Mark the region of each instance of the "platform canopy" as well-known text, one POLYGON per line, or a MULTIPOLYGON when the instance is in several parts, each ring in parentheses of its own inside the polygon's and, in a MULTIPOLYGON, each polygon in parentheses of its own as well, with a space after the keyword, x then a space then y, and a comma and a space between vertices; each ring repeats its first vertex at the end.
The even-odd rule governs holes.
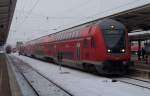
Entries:
POLYGON ((150 40, 150 31, 141 31, 143 32, 138 32, 130 33, 128 34, 131 41, 136 41, 141 40, 142 41, 146 40, 150 40))
POLYGON ((120 21, 125 24, 129 31, 130 32, 135 32, 132 30, 138 30, 140 29, 144 31, 145 30, 150 30, 150 3, 136 8, 131 9, 115 14, 114 14, 110 16, 107 17, 120 21))
MULTIPOLYGON (((140 6, 135 8, 120 12, 120 13, 113 14, 109 16, 103 17, 105 18, 101 18, 99 19, 109 18, 122 22, 126 27, 129 33, 129 35, 131 41, 132 40, 143 40, 150 39, 150 33, 148 33, 146 32, 145 34, 145 31, 150 30, 150 3, 148 3, 148 4, 140 6), (136 30, 141 30, 139 31, 134 31, 136 30), (140 34, 135 34, 138 33, 141 32, 140 34), (132 34, 130 34, 130 33, 134 33, 132 34)), ((97 20, 99 20, 98 18, 97 20)))
MULTIPOLYGON (((105 17, 99 18, 93 21, 87 22, 88 23, 97 21, 108 18, 111 19, 113 19, 119 21, 125 25, 129 33, 135 32, 135 30, 139 30, 143 31, 150 30, 150 3, 143 5, 138 7, 127 10, 114 14, 110 15, 105 17)), ((84 24, 86 24, 85 22, 84 24)), ((81 25, 83 25, 82 23, 81 25)), ((80 26, 79 24, 78 26, 80 26)))
POLYGON ((14 12, 15 7, 16 5, 16 1, 18 0, 0 0, 0 46, 4 45, 7 39, 8 34, 10 27, 12 19, 14 12))

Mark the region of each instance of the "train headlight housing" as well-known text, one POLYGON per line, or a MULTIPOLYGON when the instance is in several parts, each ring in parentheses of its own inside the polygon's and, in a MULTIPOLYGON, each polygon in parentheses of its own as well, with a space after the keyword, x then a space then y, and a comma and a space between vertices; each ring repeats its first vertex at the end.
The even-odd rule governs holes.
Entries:
POLYGON ((126 49, 121 49, 121 53, 122 51, 124 54, 125 50, 126 49))
POLYGON ((112 51, 109 49, 106 51, 110 53, 112 51))

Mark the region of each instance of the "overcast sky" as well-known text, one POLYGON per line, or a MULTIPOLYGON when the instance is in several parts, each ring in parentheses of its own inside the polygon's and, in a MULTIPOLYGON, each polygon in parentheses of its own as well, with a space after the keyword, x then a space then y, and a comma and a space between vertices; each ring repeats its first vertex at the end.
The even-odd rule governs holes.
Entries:
POLYGON ((10 32, 8 38, 7 43, 11 44, 15 44, 18 41, 27 41, 49 34, 59 31, 63 29, 89 21, 106 16, 119 12, 136 7, 149 3, 150 3, 150 0, 18 0, 15 11, 14 16, 10 30, 10 32))

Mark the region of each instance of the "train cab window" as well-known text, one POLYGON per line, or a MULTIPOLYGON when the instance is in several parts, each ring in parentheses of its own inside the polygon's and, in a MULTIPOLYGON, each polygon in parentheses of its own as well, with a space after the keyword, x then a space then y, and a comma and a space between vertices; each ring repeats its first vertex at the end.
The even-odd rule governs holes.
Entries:
POLYGON ((96 42, 94 37, 92 37, 91 40, 91 46, 92 48, 96 48, 96 42))
POLYGON ((84 39, 84 48, 88 48, 88 39, 84 39))

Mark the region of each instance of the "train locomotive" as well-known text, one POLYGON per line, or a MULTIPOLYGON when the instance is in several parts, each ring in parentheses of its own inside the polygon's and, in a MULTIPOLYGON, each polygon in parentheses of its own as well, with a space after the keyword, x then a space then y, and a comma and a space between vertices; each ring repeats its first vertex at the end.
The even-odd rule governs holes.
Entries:
POLYGON ((45 36, 26 42, 21 48, 21 51, 20 49, 22 55, 30 56, 38 58, 46 59, 57 63, 58 61, 57 57, 59 53, 62 53, 63 61, 62 59, 62 64, 73 67, 90 71, 96 70, 98 73, 103 74, 124 74, 128 68, 130 64, 130 48, 128 42, 128 34, 126 29, 124 25, 121 23, 117 21, 110 19, 102 19, 102 20, 91 22, 77 26, 45 36))

